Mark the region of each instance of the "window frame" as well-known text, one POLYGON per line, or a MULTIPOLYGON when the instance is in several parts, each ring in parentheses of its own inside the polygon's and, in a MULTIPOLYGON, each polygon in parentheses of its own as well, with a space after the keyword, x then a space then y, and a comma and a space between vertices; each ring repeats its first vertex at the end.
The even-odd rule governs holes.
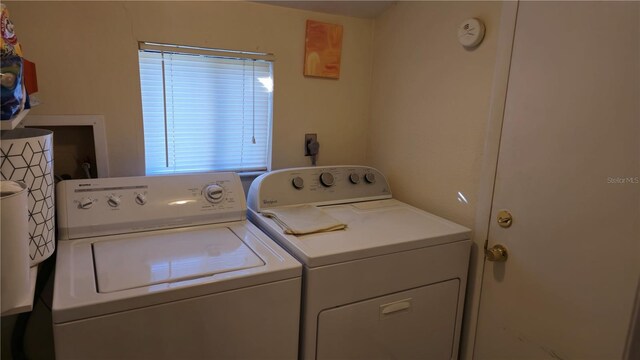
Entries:
MULTIPOLYGON (((143 114, 143 125, 145 174, 149 176, 171 174, 184 174, 200 172, 223 171, 232 171, 244 175, 251 176, 271 170, 273 129, 273 108, 274 104, 273 93, 273 82, 275 66, 275 58, 273 54, 269 53, 206 48, 186 45, 178 45, 140 41, 138 45, 138 63, 139 69, 141 102, 143 114), (148 166, 149 159, 147 141, 147 127, 145 123, 151 120, 145 120, 144 109, 142 70, 142 59, 141 54, 144 52, 167 54, 202 56, 224 60, 241 60, 237 65, 245 67, 247 60, 253 61, 253 66, 258 62, 267 62, 271 81, 271 89, 266 91, 268 99, 266 112, 262 112, 261 116, 266 116, 266 122, 261 119, 260 124, 266 127, 266 135, 262 132, 266 142, 263 154, 261 149, 259 153, 264 157, 264 164, 257 167, 242 167, 242 162, 236 163, 234 168, 224 167, 217 168, 209 163, 210 168, 193 170, 178 169, 182 164, 175 164, 169 167, 169 145, 168 140, 164 143, 166 162, 165 172, 159 167, 148 166)), ((161 111, 164 117, 164 135, 166 140, 170 136, 166 127, 167 123, 167 102, 166 97, 167 89, 165 83, 164 63, 161 77, 162 81, 162 95, 164 103, 164 107, 161 111)), ((255 88, 250 93, 254 98, 249 105, 252 109, 256 109, 255 88)), ((250 118, 253 128, 253 135, 255 140, 255 132, 256 116, 254 113, 250 118)), ((239 150, 245 149, 248 145, 240 139, 239 150)), ((250 83, 255 84, 257 76, 254 75, 250 83)), ((243 90, 243 109, 245 108, 244 101, 246 97, 243 90)), ((246 75, 243 75, 243 84, 247 82, 246 75)), ((247 123, 243 115, 243 124, 247 123)))

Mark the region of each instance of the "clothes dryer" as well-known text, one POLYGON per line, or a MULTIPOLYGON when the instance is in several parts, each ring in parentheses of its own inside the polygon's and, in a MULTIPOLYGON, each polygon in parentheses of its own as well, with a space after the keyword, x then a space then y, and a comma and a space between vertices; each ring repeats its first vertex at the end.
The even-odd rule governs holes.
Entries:
POLYGON ((251 185, 248 196, 249 219, 304 264, 300 357, 306 359, 457 359, 471 241, 469 229, 394 199, 384 175, 374 168, 359 166, 331 166, 279 170, 259 176, 251 185))

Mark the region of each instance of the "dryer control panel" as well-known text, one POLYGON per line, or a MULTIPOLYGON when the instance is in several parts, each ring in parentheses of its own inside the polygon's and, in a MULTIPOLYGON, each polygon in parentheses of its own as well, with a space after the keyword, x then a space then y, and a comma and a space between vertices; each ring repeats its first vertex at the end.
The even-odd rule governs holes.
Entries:
POLYGON ((147 230, 160 229, 243 220, 246 218, 246 202, 240 178, 237 173, 203 173, 201 174, 137 177, 109 178, 61 181, 57 186, 57 196, 58 224, 62 240, 95 236, 119 234, 147 230))
POLYGON ((362 166, 332 166, 330 167, 310 167, 279 170, 264 174, 253 181, 248 194, 248 207, 256 211, 274 207, 302 204, 324 205, 392 198, 391 192, 386 179, 383 174, 374 168, 362 166))

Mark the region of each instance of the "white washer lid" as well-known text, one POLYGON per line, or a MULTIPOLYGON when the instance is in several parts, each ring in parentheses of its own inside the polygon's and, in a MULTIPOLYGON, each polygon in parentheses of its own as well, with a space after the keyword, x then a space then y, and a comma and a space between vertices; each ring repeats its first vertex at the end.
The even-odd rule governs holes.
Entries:
POLYGON ((133 238, 99 242, 92 244, 98 292, 106 293, 147 286, 162 283, 168 283, 266 265, 263 261, 227 227, 182 233, 178 235, 168 234, 145 235, 133 238))

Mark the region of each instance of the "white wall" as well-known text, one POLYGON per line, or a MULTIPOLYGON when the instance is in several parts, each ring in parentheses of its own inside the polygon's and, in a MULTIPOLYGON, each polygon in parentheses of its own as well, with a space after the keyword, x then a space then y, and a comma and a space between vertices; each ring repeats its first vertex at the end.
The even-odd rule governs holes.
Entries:
MULTIPOLYGON (((137 52, 137 41, 152 41, 209 47, 272 52, 275 56, 274 119, 272 165, 273 169, 309 165, 311 160, 303 155, 304 133, 315 132, 321 145, 319 164, 363 163, 365 159, 366 139, 370 109, 369 101, 373 21, 297 10, 249 2, 225 2, 221 1, 189 2, 176 1, 162 2, 42 2, 6 1, 26 58, 37 64, 39 96, 43 104, 33 109, 31 114, 50 115, 77 115, 96 114, 105 116, 111 176, 131 176, 144 174, 144 153, 137 52), (344 25, 341 74, 340 80, 309 78, 303 77, 305 21, 311 19, 344 25)), ((37 310, 31 320, 26 340, 27 355, 36 358, 52 358, 50 314, 37 310)), ((2 358, 9 357, 11 330, 15 316, 2 321, 2 358)))
POLYGON ((499 104, 499 100, 492 99, 492 91, 499 92, 500 84, 493 84, 494 80, 506 83, 507 64, 504 60, 504 44, 498 47, 498 35, 507 24, 501 24, 502 2, 399 2, 375 20, 372 98, 372 117, 367 158, 369 163, 384 172, 390 181, 394 196, 413 205, 462 224, 473 229, 474 244, 471 257, 460 357, 470 358, 472 349, 479 294, 483 245, 486 233, 477 233, 477 211, 482 219, 491 197, 481 180, 486 168, 483 150, 497 146, 498 136, 486 136, 492 104, 499 104), (486 34, 483 43, 474 50, 466 50, 457 42, 456 31, 458 25, 469 16, 481 19, 486 24, 486 34), (459 200, 459 191, 468 202, 459 200), (494 67, 497 75, 494 79, 494 67))
POLYGON ((479 176, 481 168, 486 125, 488 116, 500 12, 500 2, 400 2, 390 8, 375 21, 372 99, 372 117, 367 161, 386 174, 396 197, 411 204, 469 227, 473 226, 479 176), (475 50, 465 50, 457 41, 456 29, 461 22, 470 17, 477 17, 486 23, 485 41, 475 50), (468 203, 458 201, 458 192, 463 194, 468 203))
POLYGON ((301 155, 304 132, 318 132, 321 144, 320 164, 345 163, 366 163, 377 167, 388 176, 395 195, 402 200, 470 227, 474 227, 490 103, 501 4, 497 2, 399 2, 374 21, 327 15, 243 2, 153 2, 131 3, 91 2, 79 3, 7 2, 27 58, 37 63, 41 96, 45 104, 33 111, 37 114, 104 114, 106 118, 112 175, 134 175, 143 173, 142 129, 137 66, 136 41, 143 40, 227 48, 268 51, 276 53, 276 81, 274 115, 273 168, 307 165, 309 160, 301 155), (302 77, 304 30, 304 21, 309 18, 345 25, 343 51, 342 75, 339 81, 312 79, 302 77), (467 17, 480 17, 488 27, 485 41, 474 51, 466 51, 456 42, 456 26, 467 17), (458 201, 458 192, 463 193, 468 203, 458 201))
POLYGON ((144 171, 143 131, 137 56, 137 41, 152 41, 209 47, 272 52, 276 57, 275 67, 274 118, 272 168, 278 168, 310 165, 310 159, 303 156, 304 133, 315 132, 321 145, 319 164, 363 163, 365 159, 371 72, 371 54, 372 20, 329 15, 248 2, 181 2, 88 2, 6 2, 26 57, 37 64, 39 94, 43 104, 33 110, 33 114, 61 115, 68 114, 94 114, 105 115, 111 176, 143 175, 144 171), (311 19, 344 25, 344 31, 341 76, 339 80, 306 78, 302 75, 303 67, 305 21, 311 19))

